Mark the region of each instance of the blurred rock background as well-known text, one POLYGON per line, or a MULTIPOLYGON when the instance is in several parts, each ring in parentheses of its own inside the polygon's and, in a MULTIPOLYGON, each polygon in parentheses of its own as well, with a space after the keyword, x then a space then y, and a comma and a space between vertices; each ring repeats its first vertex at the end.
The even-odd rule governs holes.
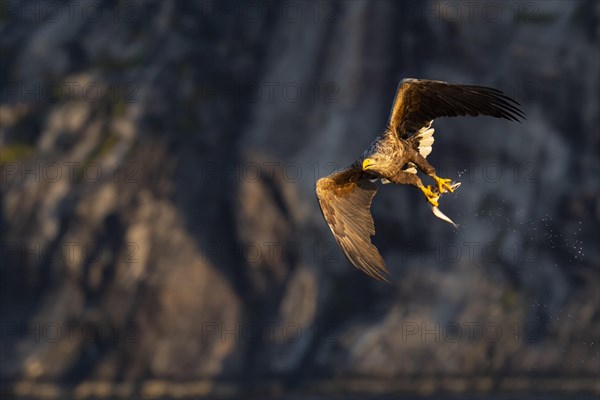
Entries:
POLYGON ((279 396, 312 393, 598 393, 600 308, 599 95, 598 1, 465 2, 309 2, 257 3, 197 1, 1 1, 0 8, 1 139, 1 336, 0 377, 4 395, 55 398, 97 396, 147 397, 255 393, 279 396), (353 161, 384 126, 397 83, 406 76, 496 86, 521 103, 528 119, 522 124, 488 118, 438 119, 432 162, 443 175, 464 182, 457 194, 443 198, 442 209, 460 224, 458 231, 433 217, 419 193, 408 187, 382 187, 373 205, 379 247, 394 278, 389 286, 356 271, 343 257, 322 218, 313 190, 315 180, 353 161))

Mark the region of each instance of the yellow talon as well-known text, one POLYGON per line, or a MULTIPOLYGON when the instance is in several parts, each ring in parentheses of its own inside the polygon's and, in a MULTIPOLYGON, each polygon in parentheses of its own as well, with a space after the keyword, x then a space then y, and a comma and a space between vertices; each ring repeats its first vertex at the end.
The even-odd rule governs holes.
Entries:
POLYGON ((428 185, 427 187, 423 186, 419 187, 426 197, 429 203, 435 207, 439 206, 437 201, 439 197, 439 194, 434 193, 432 190, 431 186, 428 185))
POLYGON ((433 176, 433 177, 437 184, 439 192, 442 193, 445 191, 452 193, 454 190, 451 184, 452 183, 451 179, 449 179, 441 178, 436 175, 433 176))

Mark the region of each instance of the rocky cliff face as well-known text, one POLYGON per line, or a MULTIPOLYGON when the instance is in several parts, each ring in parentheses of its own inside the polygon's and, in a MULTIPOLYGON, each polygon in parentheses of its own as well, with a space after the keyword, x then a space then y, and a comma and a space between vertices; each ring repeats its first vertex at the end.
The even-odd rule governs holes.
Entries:
POLYGON ((599 285, 598 81, 598 4, 594 2, 465 3, 326 2, 259 5, 233 2, 99 2, 66 3, 3 2, 1 23, 2 267, 0 315, 2 319, 1 379, 5 382, 137 382, 151 379, 185 381, 219 378, 251 387, 257 379, 276 379, 284 388, 320 379, 368 378, 390 383, 406 377, 479 377, 487 379, 479 390, 492 390, 501 378, 565 377, 564 387, 598 388, 586 380, 598 375, 599 285), (407 76, 492 85, 520 101, 528 117, 522 125, 489 118, 436 120, 436 144, 430 158, 441 174, 464 182, 456 194, 443 199, 442 208, 461 225, 457 231, 433 217, 419 194, 408 187, 382 187, 373 205, 378 245, 393 275, 393 285, 383 285, 354 270, 341 254, 321 216, 313 191, 315 179, 351 162, 384 126, 397 82, 407 76))

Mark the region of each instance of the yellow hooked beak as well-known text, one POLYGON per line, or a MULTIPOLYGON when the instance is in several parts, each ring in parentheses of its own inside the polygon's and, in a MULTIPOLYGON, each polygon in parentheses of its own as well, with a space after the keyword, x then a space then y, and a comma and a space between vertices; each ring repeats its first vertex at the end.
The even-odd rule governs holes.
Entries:
POLYGON ((375 161, 373 159, 367 158, 363 161, 362 165, 362 169, 365 171, 374 166, 375 165, 375 161))

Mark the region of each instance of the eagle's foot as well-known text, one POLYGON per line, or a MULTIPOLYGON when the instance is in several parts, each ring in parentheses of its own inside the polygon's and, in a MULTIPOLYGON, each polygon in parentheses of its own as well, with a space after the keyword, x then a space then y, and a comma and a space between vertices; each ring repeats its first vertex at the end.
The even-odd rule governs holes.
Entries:
POLYGON ((439 206, 438 205, 439 193, 437 193, 433 192, 432 188, 429 184, 427 187, 423 186, 419 187, 423 193, 426 197, 429 203, 435 207, 439 206))
POLYGON ((441 178, 436 175, 433 175, 433 179, 436 181, 438 188, 439 193, 450 192, 450 193, 454 192, 455 189, 452 184, 452 180, 450 179, 441 178))

